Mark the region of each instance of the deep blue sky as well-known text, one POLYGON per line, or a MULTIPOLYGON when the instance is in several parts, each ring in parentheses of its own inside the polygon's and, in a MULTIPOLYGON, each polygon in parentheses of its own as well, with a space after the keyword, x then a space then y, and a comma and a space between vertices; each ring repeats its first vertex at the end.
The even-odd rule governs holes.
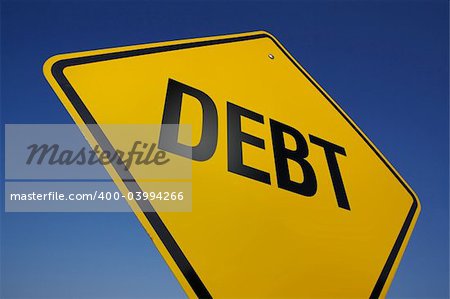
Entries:
MULTIPOLYGON (((448 1, 297 1, 275 2, 265 1, 229 2, 182 2, 58 1, 1 1, 1 105, 2 123, 72 123, 71 119, 42 76, 42 64, 50 56, 59 53, 194 37, 258 30, 266 30, 275 35, 355 121, 415 190, 421 200, 422 212, 389 293, 392 298, 409 297, 448 298, 449 237, 448 224, 449 180, 448 1)), ((13 298, 26 297, 54 298, 168 297, 181 296, 183 292, 136 218, 132 213, 81 214, 8 213, 1 212, 1 297, 13 298)))

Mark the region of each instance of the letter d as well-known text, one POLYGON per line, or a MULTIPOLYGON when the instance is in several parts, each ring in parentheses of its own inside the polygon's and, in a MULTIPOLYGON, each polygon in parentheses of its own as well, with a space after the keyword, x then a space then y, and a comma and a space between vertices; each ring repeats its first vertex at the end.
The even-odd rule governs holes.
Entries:
POLYGON ((208 95, 201 91, 172 79, 169 78, 163 115, 159 141, 159 148, 166 151, 198 161, 205 161, 212 157, 215 151, 217 145, 218 131, 218 116, 216 107, 211 99, 208 95), (202 107, 202 132, 200 142, 195 146, 186 145, 178 142, 179 127, 183 93, 192 96, 198 100, 202 107))

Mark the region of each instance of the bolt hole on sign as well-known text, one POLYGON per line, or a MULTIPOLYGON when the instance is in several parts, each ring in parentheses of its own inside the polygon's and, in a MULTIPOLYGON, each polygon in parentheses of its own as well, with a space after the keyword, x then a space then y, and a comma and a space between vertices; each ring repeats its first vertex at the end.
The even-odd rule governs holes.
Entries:
MULTIPOLYGON (((51 58, 44 64, 44 75, 77 124, 152 124, 161 124, 157 148, 192 162, 192 210, 188 212, 142 212, 139 205, 132 205, 133 210, 189 297, 267 297, 374 298, 385 297, 420 211, 420 204, 414 192, 369 139, 337 104, 270 33, 264 31, 139 45, 58 55, 51 58), (178 129, 183 123, 192 125, 191 140, 180 139, 178 129)), ((139 187, 139 180, 119 180, 114 181, 125 192, 139 187)), ((107 132, 83 132, 87 138, 109 140, 107 132)), ((114 169, 109 169, 110 176, 117 178, 114 169)))

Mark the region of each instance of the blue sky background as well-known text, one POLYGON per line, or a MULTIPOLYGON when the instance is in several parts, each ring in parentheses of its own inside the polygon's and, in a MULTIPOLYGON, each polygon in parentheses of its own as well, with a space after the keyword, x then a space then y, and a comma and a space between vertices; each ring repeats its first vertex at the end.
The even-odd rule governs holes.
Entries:
MULTIPOLYGON (((447 298, 449 293, 449 218, 449 168, 448 1, 308 1, 184 2, 58 1, 1 1, 1 107, 2 123, 72 123, 71 119, 43 77, 42 64, 50 56, 59 53, 186 38, 259 30, 266 30, 274 34, 366 133, 418 194, 422 204, 422 212, 388 295, 393 298, 415 297, 424 298, 447 298)), ((180 297, 184 293, 134 215, 130 213, 4 213, 2 207, 1 218, 1 298, 69 298, 180 297)))

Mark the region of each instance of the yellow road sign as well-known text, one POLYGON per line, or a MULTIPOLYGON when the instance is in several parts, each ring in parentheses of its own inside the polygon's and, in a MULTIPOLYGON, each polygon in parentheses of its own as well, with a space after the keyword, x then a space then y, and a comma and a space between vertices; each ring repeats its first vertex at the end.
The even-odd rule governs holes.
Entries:
MULTIPOLYGON (((158 148, 192 160, 192 212, 141 212, 138 206, 133 206, 134 211, 188 295, 192 297, 376 297, 385 296, 420 211, 420 204, 413 191, 373 144, 337 104, 300 65, 273 36, 263 31, 240 34, 158 43, 58 55, 51 58, 44 64, 44 75, 77 124, 192 124, 192 141, 190 145, 177 139, 172 133, 161 129, 158 148)), ((123 191, 139 188, 139 182, 130 181, 119 184, 123 191)), ((90 132, 93 138, 109 138, 103 132, 90 132)))

